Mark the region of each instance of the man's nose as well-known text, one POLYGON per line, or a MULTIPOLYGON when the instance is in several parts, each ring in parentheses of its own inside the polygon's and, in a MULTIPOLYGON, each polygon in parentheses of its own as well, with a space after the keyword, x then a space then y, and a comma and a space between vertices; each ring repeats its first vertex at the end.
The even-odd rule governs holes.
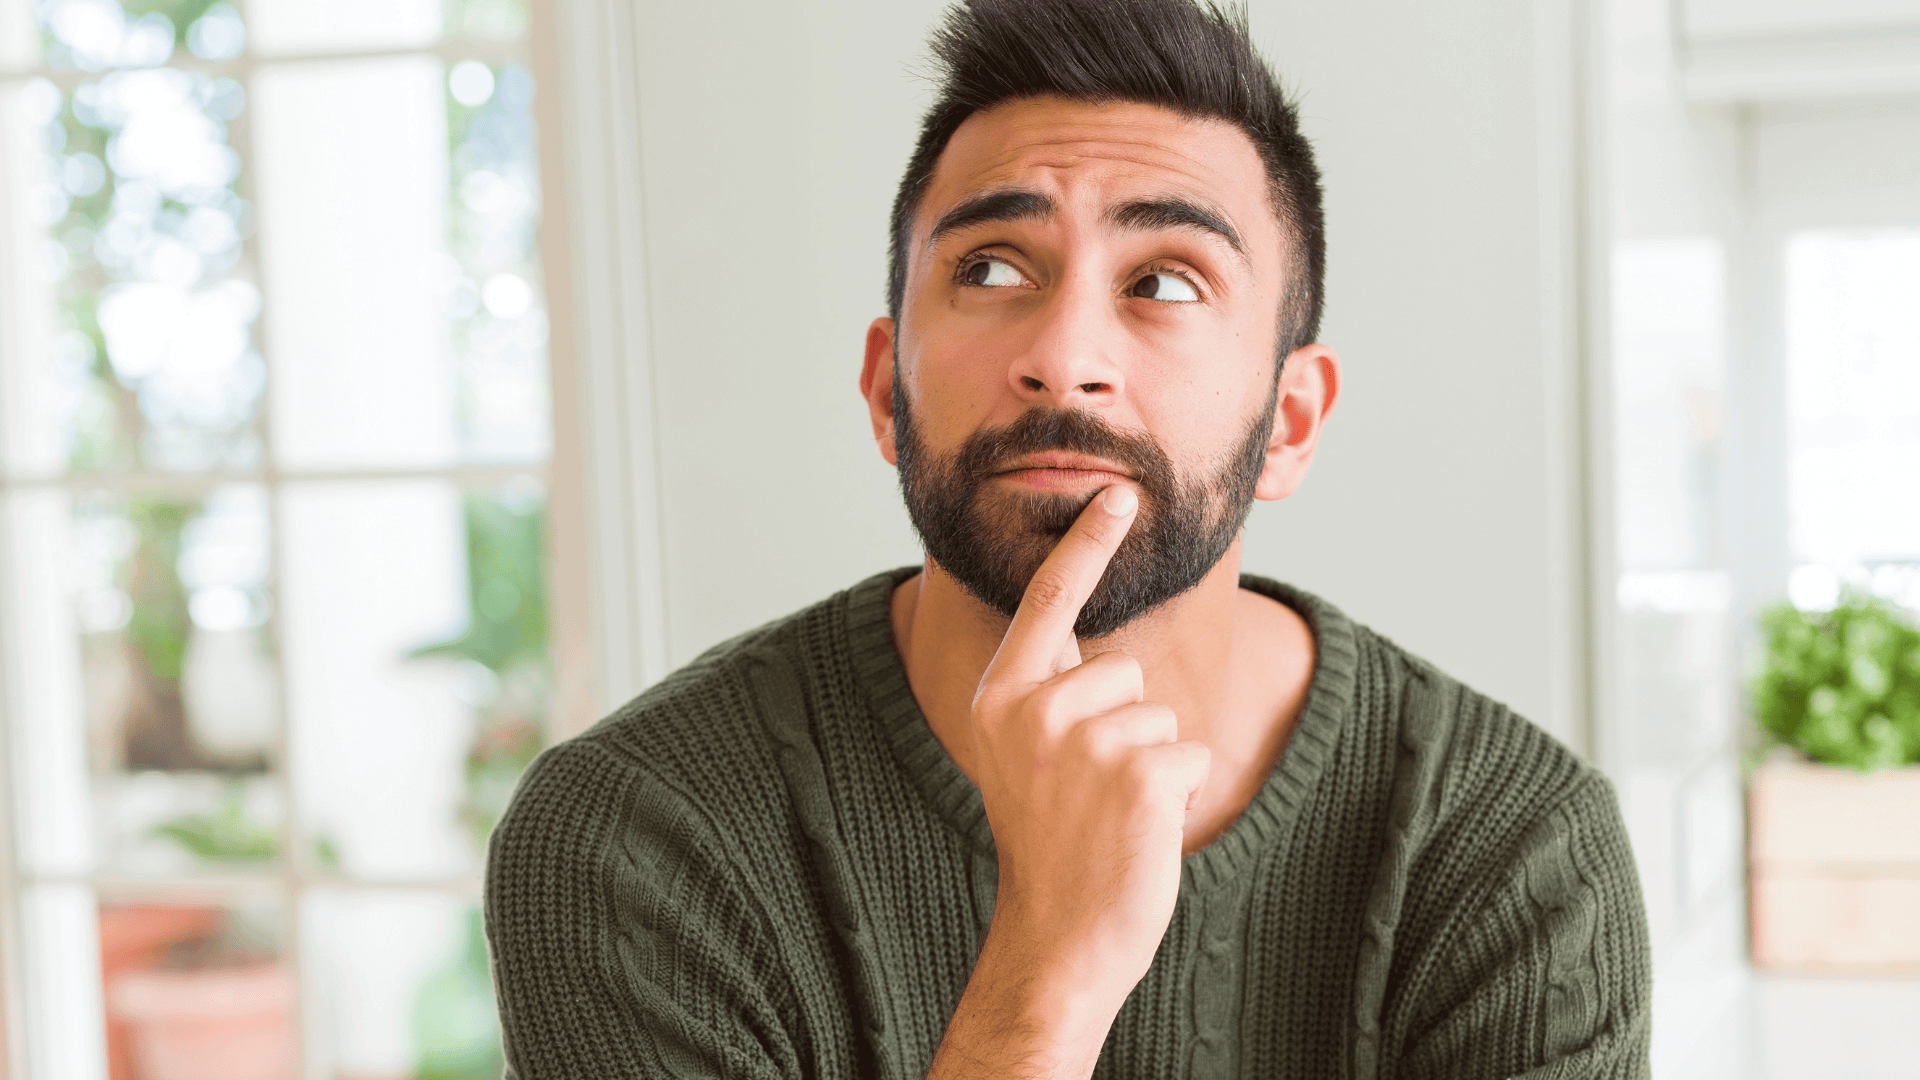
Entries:
POLYGON ((1016 397, 1030 405, 1043 405, 1061 409, 1099 407, 1118 401, 1124 388, 1124 374, 1119 358, 1122 354, 1117 304, 1102 281, 1072 278, 1060 283, 1029 316, 1031 333, 1021 354, 1009 367, 1008 376, 1016 397))

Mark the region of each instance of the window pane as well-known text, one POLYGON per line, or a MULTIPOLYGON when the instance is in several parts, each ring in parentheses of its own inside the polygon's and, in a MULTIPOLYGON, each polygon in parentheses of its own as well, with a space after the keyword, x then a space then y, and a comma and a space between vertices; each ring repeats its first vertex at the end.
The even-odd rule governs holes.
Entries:
POLYGON ((1920 562, 1920 230, 1803 233, 1792 238, 1786 248, 1786 351, 1788 384, 1790 544, 1800 568, 1791 584, 1795 601, 1809 607, 1832 606, 1840 583, 1851 579, 1920 607, 1920 578, 1903 565, 1920 562))
POLYGON ((446 117, 443 65, 428 56, 267 69, 256 78, 256 161, 262 202, 262 253, 270 305, 274 450, 283 468, 448 464, 456 455, 455 392, 445 313, 435 289, 435 271, 445 260, 447 181, 446 117))
POLYGON ((529 482, 463 496, 446 481, 290 485, 285 496, 287 649, 293 706, 294 759, 305 824, 342 874, 369 879, 452 877, 477 872, 487 836, 521 771, 538 750, 551 695, 542 545, 544 515, 540 490, 529 482))
POLYGON ((451 319, 460 380, 460 435, 466 458, 493 461, 531 461, 545 457, 550 445, 546 347, 548 324, 536 239, 540 204, 530 72, 518 65, 490 67, 474 59, 454 64, 447 76, 452 189, 447 258, 439 285, 451 319))
POLYGON ((224 904, 102 903, 98 913, 101 984, 104 989, 107 1055, 114 1080, 292 1080, 296 1075, 298 1011, 292 969, 280 959, 282 910, 277 900, 224 904))
POLYGON ((501 40, 516 38, 524 34, 527 27, 527 0, 444 0, 445 29, 449 35, 501 40))
POLYGON ((303 928, 316 962, 311 965, 307 988, 311 998, 313 1053, 318 1075, 339 1078, 377 1076, 453 1080, 498 1078, 503 1067, 496 1011, 478 907, 466 899, 439 893, 369 892, 323 889, 308 894, 303 910, 303 928))
POLYGON ((478 860, 458 817, 466 750, 473 736, 475 688, 452 663, 415 653, 457 636, 468 619, 464 540, 458 490, 444 480, 377 483, 289 485, 284 494, 286 653, 292 708, 292 751, 303 822, 345 874, 380 879, 456 876, 473 871, 478 860))
POLYGON ((238 158, 228 144, 228 125, 244 111, 245 91, 231 78, 161 68, 111 73, 63 94, 43 79, 21 84, 7 95, 5 184, 12 211, 6 296, 25 317, 4 352, 7 388, 18 393, 7 414, 21 429, 7 438, 12 470, 45 474, 70 469, 248 469, 261 460, 257 418, 265 373, 250 330, 261 305, 243 243, 253 212, 239 196, 238 158))
POLYGON ((9 684, 0 688, 7 696, 17 851, 20 868, 30 874, 84 874, 94 863, 86 720, 70 558, 70 499, 57 489, 10 492, 4 500, 7 549, 11 557, 0 616, 8 621, 7 640, 18 650, 9 684))
POLYGON ((474 716, 474 730, 463 761, 464 787, 457 813, 477 856, 484 852, 491 829, 505 808, 520 774, 540 748, 554 691, 548 644, 544 546, 545 520, 543 491, 529 478, 491 490, 466 492, 461 499, 465 546, 466 622, 456 635, 418 651, 419 656, 448 666, 461 679, 474 716))
POLYGON ((222 61, 237 58, 245 48, 245 26, 236 6, 223 0, 0 0, 0 57, 16 66, 31 67, 42 61, 54 69, 95 71, 118 67, 149 67, 189 56, 203 60, 222 61))
POLYGON ((46 65, 57 69, 95 71, 117 67, 147 67, 164 63, 172 58, 184 30, 184 23, 197 15, 204 4, 176 2, 138 5, 133 11, 114 0, 42 0, 36 5, 46 65))
POLYGON ((34 66, 40 61, 42 52, 39 30, 34 18, 32 0, 0 0, 0 67, 11 69, 22 69, 34 66))
POLYGON ((430 44, 439 38, 442 18, 438 0, 329 0, 321 4, 311 0, 248 0, 254 49, 264 56, 350 50, 403 48, 430 44))
POLYGON ((50 149, 65 137, 54 132, 65 104, 62 95, 50 82, 38 79, 0 84, 0 250, 0 338, 0 472, 50 474, 60 471, 66 463, 65 415, 70 411, 51 360, 56 332, 56 283, 67 262, 65 251, 54 253, 53 226, 67 214, 67 195, 52 186, 54 153, 50 149))
POLYGON ((280 785, 268 772, 278 726, 277 677, 266 632, 268 527, 264 492, 257 487, 228 487, 202 497, 80 498, 72 512, 73 583, 92 747, 96 822, 104 866, 125 873, 172 875, 201 870, 265 873, 278 858, 283 810, 280 785))
POLYGON ((550 448, 545 351, 548 325, 536 241, 539 206, 531 78, 522 66, 460 61, 450 71, 429 57, 392 60, 269 68, 256 80, 257 154, 263 209, 263 252, 271 311, 275 454, 286 469, 443 465, 455 461, 538 461, 550 448))
POLYGON ((279 856, 283 795, 269 768, 278 736, 278 679, 266 630, 267 519, 264 493, 254 487, 224 487, 200 497, 138 497, 23 491, 10 499, 16 568, 11 585, 20 601, 15 631, 35 655, 26 656, 14 738, 19 768, 22 865, 31 872, 75 874, 93 869, 120 874, 266 873, 279 856))

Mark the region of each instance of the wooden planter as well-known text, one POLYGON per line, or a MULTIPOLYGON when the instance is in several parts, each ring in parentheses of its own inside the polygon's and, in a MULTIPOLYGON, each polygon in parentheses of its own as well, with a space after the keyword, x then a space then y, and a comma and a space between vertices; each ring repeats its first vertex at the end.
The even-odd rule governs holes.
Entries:
POLYGON ((1837 767, 1774 760, 1756 771, 1749 786, 1749 827, 1752 957, 1755 967, 1778 972, 1862 975, 1920 975, 1920 766, 1861 774, 1837 767))

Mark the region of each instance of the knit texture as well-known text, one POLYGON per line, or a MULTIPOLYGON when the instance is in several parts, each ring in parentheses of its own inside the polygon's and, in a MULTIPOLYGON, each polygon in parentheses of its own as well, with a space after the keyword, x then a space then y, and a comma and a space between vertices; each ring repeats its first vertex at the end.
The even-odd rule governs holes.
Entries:
MULTIPOLYGON (((529 769, 491 841, 485 905, 510 1076, 525 1080, 656 1077, 919 1078, 927 1071, 992 917, 997 861, 979 794, 934 738, 912 695, 890 633, 889 595, 915 568, 900 568, 714 648, 584 734, 545 751, 529 769)), ((1648 1075, 1650 966, 1642 903, 1626 835, 1609 782, 1540 730, 1298 589, 1248 574, 1241 584, 1293 607, 1313 629, 1318 654, 1305 705, 1280 761, 1246 810, 1214 844, 1185 858, 1178 904, 1154 962, 1117 1017, 1095 1077, 1624 1078, 1648 1075)))

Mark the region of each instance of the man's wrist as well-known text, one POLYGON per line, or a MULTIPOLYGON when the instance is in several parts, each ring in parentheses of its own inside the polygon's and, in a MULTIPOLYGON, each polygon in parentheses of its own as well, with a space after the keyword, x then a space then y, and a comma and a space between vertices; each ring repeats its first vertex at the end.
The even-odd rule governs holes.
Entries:
POLYGON ((1038 952, 990 933, 954 1016, 930 1076, 944 1080, 975 1075, 1045 1078, 1083 1078, 1090 1075, 1124 998, 1060 957, 1038 952))

